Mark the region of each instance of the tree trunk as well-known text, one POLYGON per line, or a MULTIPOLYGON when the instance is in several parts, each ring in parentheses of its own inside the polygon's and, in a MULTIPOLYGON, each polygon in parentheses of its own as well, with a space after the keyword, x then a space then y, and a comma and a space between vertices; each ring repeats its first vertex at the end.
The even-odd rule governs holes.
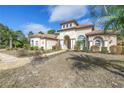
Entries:
POLYGON ((10 35, 9 42, 9 47, 11 50, 12 46, 12 37, 10 35))

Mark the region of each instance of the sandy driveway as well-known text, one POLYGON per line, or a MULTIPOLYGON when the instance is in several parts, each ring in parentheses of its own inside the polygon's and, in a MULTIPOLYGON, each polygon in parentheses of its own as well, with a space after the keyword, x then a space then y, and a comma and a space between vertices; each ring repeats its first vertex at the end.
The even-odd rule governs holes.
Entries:
POLYGON ((45 61, 42 61, 41 59, 41 63, 32 65, 30 64, 25 65, 25 66, 14 69, 3 71, 0 74, 0 87, 124 87, 124 56, 119 56, 119 55, 115 57, 111 55, 97 54, 82 53, 76 52, 68 52, 49 58, 45 61))

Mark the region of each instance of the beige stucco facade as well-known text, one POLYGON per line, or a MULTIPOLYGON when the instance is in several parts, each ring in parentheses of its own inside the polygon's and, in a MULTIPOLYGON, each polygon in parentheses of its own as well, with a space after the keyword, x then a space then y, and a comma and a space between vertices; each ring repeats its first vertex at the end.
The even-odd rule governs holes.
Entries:
POLYGON ((43 49, 47 50, 52 49, 53 46, 57 44, 57 40, 51 39, 49 39, 45 38, 47 39, 43 38, 31 38, 30 41, 30 45, 33 46, 38 46, 39 48, 43 47, 43 49))
MULTIPOLYGON (((70 42, 71 45, 70 46, 73 51, 75 44, 78 39, 78 37, 82 36, 86 37, 84 38, 87 39, 86 35, 84 34, 92 31, 92 28, 86 28, 88 29, 84 29, 74 30, 76 29, 70 30, 62 31, 59 33, 59 37, 60 43, 62 49, 67 49, 66 45, 64 43, 64 38, 65 36, 69 36, 70 40, 71 44, 70 42)), ((87 41, 86 44, 84 45, 87 45, 87 41)))
POLYGON ((87 47, 90 51, 91 47, 91 46, 95 45, 100 47, 101 50, 101 47, 107 47, 109 51, 109 47, 113 45, 117 45, 117 38, 116 34, 108 33, 110 34, 104 34, 100 32, 102 32, 104 31, 94 30, 94 28, 92 24, 87 24, 79 25, 76 21, 72 20, 67 22, 62 23, 60 29, 58 30, 58 34, 56 38, 52 39, 44 38, 40 38, 34 37, 36 38, 31 38, 30 41, 31 46, 38 46, 39 48, 42 47, 45 49, 52 49, 52 46, 56 45, 59 41, 59 43, 61 47, 61 49, 67 49, 74 50, 75 45, 76 47, 76 42, 80 40, 81 41, 85 41, 83 47, 87 47))
POLYGON ((89 45, 88 46, 90 50, 91 46, 96 45, 97 41, 97 40, 101 41, 100 48, 101 50, 101 47, 107 47, 109 52, 109 47, 113 45, 117 45, 117 36, 115 35, 95 35, 93 36, 89 36, 88 39, 88 43, 89 45))

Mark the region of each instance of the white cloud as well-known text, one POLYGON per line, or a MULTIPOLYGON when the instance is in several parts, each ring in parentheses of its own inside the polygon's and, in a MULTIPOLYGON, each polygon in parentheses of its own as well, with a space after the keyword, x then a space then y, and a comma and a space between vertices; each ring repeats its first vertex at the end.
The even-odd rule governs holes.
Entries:
POLYGON ((93 20, 91 20, 87 18, 88 19, 81 20, 77 23, 84 24, 93 24, 92 21, 93 20))
POLYGON ((39 31, 43 31, 44 33, 50 29, 52 28, 49 28, 41 24, 34 23, 30 23, 25 25, 24 24, 23 29, 24 33, 27 34, 30 32, 28 31, 32 31, 34 33, 38 33, 39 31))
POLYGON ((73 19, 78 19, 84 16, 85 16, 85 15, 87 11, 87 10, 86 6, 72 5, 71 6, 67 5, 68 6, 64 5, 60 5, 62 6, 58 6, 50 7, 49 9, 50 13, 50 17, 49 21, 51 22, 58 21, 68 20, 73 19))

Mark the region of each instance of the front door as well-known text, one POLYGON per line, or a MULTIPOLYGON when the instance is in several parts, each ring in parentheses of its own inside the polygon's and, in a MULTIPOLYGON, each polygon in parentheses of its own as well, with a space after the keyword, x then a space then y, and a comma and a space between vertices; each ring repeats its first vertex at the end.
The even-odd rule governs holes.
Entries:
POLYGON ((64 39, 64 44, 67 48, 68 49, 72 48, 71 47, 71 41, 69 36, 65 36, 64 39))

